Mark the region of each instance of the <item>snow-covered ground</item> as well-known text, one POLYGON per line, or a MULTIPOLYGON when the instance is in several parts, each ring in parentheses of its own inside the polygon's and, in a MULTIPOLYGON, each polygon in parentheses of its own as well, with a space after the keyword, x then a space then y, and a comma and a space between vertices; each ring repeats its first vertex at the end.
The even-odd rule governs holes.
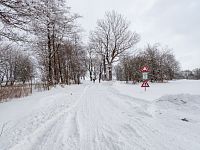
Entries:
POLYGON ((172 80, 174 81, 169 81, 165 83, 149 83, 150 87, 148 89, 147 87, 146 93, 144 89, 145 88, 140 88, 141 84, 141 83, 136 85, 130 84, 121 84, 124 83, 126 82, 115 82, 115 87, 120 91, 118 92, 123 93, 130 96, 139 98, 147 100, 152 101, 159 98, 164 95, 186 94, 199 95, 200 95, 200 80, 172 80))
POLYGON ((58 87, 49 91, 36 93, 31 96, 0 104, 0 150, 93 150, 185 150, 200 150, 200 81, 177 80, 166 83, 155 83, 150 85, 146 92, 139 85, 127 84, 120 82, 110 82, 96 83, 84 82, 84 84, 67 86, 64 88, 58 87))

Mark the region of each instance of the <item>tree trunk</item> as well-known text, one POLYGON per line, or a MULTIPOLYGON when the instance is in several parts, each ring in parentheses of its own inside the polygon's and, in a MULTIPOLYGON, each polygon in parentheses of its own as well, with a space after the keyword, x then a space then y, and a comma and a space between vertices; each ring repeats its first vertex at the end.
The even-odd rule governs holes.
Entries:
POLYGON ((100 64, 99 77, 99 83, 100 83, 102 76, 102 63, 100 64))
POLYGON ((61 64, 59 56, 58 57, 58 65, 59 73, 59 77, 60 79, 58 80, 61 80, 61 83, 64 83, 62 71, 61 64))
POLYGON ((51 42, 50 33, 49 26, 47 27, 48 33, 48 85, 51 86, 52 84, 52 67, 51 52, 51 42))
POLYGON ((108 65, 109 69, 108 67, 109 71, 109 81, 113 80, 112 79, 112 64, 110 64, 108 65))
POLYGON ((58 74, 59 73, 58 70, 58 63, 57 65, 58 62, 57 57, 58 57, 57 53, 58 49, 55 44, 55 29, 54 28, 56 27, 53 27, 52 43, 53 51, 53 59, 54 65, 53 63, 54 67, 53 65, 54 69, 54 76, 55 84, 58 84, 59 83, 59 79, 58 74))
POLYGON ((104 80, 108 79, 107 78, 106 71, 106 60, 104 55, 103 59, 103 63, 104 75, 104 80))

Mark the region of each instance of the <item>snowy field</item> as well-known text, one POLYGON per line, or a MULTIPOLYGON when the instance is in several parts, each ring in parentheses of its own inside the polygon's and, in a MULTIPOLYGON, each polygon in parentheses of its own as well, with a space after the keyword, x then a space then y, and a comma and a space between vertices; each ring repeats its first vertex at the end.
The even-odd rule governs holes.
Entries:
POLYGON ((139 85, 127 84, 120 82, 115 82, 91 83, 87 81, 80 85, 71 85, 64 88, 60 87, 55 88, 49 91, 36 93, 31 96, 4 103, 0 103, 0 150, 200 150, 200 81, 184 80, 179 80, 166 83, 150 83, 150 87, 146 92, 139 85))

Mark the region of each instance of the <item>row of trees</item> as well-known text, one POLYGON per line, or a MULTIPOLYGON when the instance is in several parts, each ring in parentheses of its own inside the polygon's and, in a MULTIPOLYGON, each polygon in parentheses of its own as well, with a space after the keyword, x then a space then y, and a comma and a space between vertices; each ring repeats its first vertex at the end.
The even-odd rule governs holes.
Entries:
MULTIPOLYGON (((21 50, 24 45, 29 45, 27 50, 33 54, 36 59, 33 66, 33 60, 32 63, 27 55, 27 59, 30 60, 26 64, 31 66, 32 69, 34 65, 39 69, 40 74, 42 74, 42 81, 46 82, 49 86, 60 83, 64 83, 68 84, 71 82, 80 83, 80 77, 85 75, 86 71, 86 66, 84 65, 86 60, 86 53, 84 49, 83 43, 81 41, 81 32, 80 28, 75 21, 81 16, 70 12, 70 8, 66 6, 64 0, 2 0, 0 3, 1 12, 0 13, 0 38, 1 42, 6 46, 0 47, 1 51, 0 59, 1 63, 0 65, 1 81, 6 81, 6 83, 18 79, 13 75, 16 74, 13 70, 13 66, 9 67, 12 69, 3 70, 8 61, 12 61, 12 64, 19 64, 14 61, 18 59, 18 56, 22 57, 21 60, 25 59, 23 52, 15 51, 16 47, 6 48, 12 42, 18 43, 16 45, 22 45, 21 50), (8 50, 10 53, 10 60, 7 59, 5 54, 8 50), (15 55, 16 52, 18 55, 15 55)), ((28 81, 30 78, 22 68, 27 69, 27 67, 23 67, 23 65, 15 65, 14 70, 20 70, 26 78, 23 82, 28 81)), ((31 68, 29 74, 33 75, 31 68)))
POLYGON ((6 85, 13 85, 15 82, 16 81, 24 83, 28 80, 31 80, 34 74, 32 61, 31 61, 30 57, 26 54, 21 52, 21 51, 15 49, 11 46, 5 45, 7 46, 0 46, 1 49, 0 54, 0 84, 1 86, 3 82, 6 85))
POLYGON ((97 78, 105 80, 112 80, 113 67, 115 62, 119 62, 115 69, 117 80, 141 80, 141 73, 137 71, 144 65, 148 65, 151 71, 149 74, 152 81, 161 81, 174 78, 179 69, 179 65, 171 51, 167 48, 163 48, 157 44, 153 45, 149 45, 143 50, 141 52, 134 55, 130 55, 129 51, 134 51, 134 46, 140 41, 140 37, 136 32, 129 30, 130 24, 125 17, 114 11, 106 13, 104 18, 98 20, 96 28, 90 33, 88 45, 85 47, 81 40, 81 28, 77 24, 77 20, 81 17, 77 14, 71 13, 70 8, 66 6, 64 0, 1 0, 0 3, 0 42, 2 43, 0 55, 0 72, 1 82, 5 81, 13 85, 13 81, 22 81, 23 83, 31 79, 35 74, 33 73, 35 68, 39 69, 41 76, 41 79, 50 86, 59 83, 69 84, 72 82, 80 84, 80 78, 84 76, 88 70, 91 78, 97 78), (23 45, 24 50, 24 45, 28 45, 29 50, 33 56, 28 56, 18 50, 13 46, 9 46, 10 42, 15 42, 19 45, 23 45), (35 58, 34 63, 33 60, 29 58, 35 58), (26 66, 22 65, 23 63, 28 65, 26 66))
POLYGON ((92 75, 96 76, 98 75, 99 79, 112 80, 113 66, 113 62, 119 62, 115 69, 116 76, 118 80, 127 80, 125 81, 134 80, 138 81, 141 80, 141 72, 139 71, 142 66, 147 65, 149 66, 150 70, 149 76, 152 81, 162 81, 166 79, 169 80, 173 79, 179 70, 179 65, 170 49, 166 47, 162 48, 159 44, 149 45, 143 50, 141 50, 138 54, 132 55, 128 52, 134 51, 134 46, 140 41, 140 36, 136 33, 129 30, 129 22, 121 15, 116 12, 112 11, 105 14, 105 18, 97 21, 97 26, 95 30, 91 32, 89 44, 88 49, 88 63, 87 67, 90 73, 90 77, 92 80, 92 75))
POLYGON ((163 82, 163 80, 172 80, 176 76, 180 69, 179 64, 176 60, 175 57, 171 51, 167 48, 163 48, 158 44, 154 44, 153 46, 149 45, 142 51, 136 55, 132 56, 125 56, 121 58, 120 62, 115 68, 116 72, 116 76, 118 80, 134 81, 138 81, 142 80, 142 74, 139 70, 144 66, 148 66, 150 71, 149 74, 149 78, 150 78, 152 82, 159 81, 163 82))
POLYGON ((197 69, 190 70, 186 70, 179 72, 178 77, 176 78, 183 79, 192 79, 199 80, 200 78, 200 68, 195 68, 197 69))
POLYGON ((86 54, 82 45, 81 39, 79 34, 81 29, 76 25, 76 21, 80 16, 70 13, 70 8, 65 8, 64 1, 54 0, 41 0, 36 3, 35 6, 37 8, 35 14, 38 14, 34 18, 33 24, 32 25, 36 41, 34 41, 35 48, 39 62, 40 68, 42 70, 43 76, 44 81, 48 81, 48 84, 51 85, 60 83, 64 83, 69 84, 71 79, 76 83, 80 83, 80 77, 85 75, 86 70, 83 62, 86 58, 86 54))

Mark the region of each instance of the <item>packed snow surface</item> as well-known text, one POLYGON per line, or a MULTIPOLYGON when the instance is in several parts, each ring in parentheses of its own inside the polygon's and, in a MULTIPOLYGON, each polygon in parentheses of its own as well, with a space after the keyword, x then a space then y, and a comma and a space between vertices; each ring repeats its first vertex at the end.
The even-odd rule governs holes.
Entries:
POLYGON ((100 83, 84 82, 84 84, 66 86, 63 88, 59 86, 49 91, 35 93, 31 96, 2 103, 0 103, 0 150, 200 150, 200 81, 194 81, 180 80, 166 83, 155 83, 150 85, 146 92, 142 89, 140 84, 126 84, 122 82, 106 82, 100 83))

